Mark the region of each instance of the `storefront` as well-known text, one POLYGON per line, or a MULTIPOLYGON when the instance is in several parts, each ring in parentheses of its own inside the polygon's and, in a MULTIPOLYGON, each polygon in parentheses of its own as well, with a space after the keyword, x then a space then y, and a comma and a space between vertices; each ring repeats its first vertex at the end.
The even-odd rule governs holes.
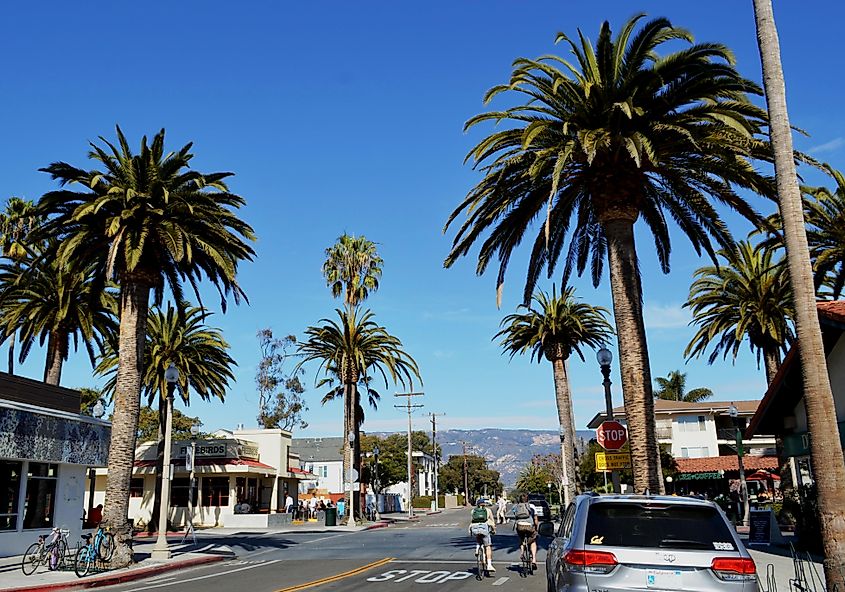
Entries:
MULTIPOLYGON (((291 517, 285 513, 285 498, 289 495, 298 502, 298 482, 306 476, 290 467, 298 468, 299 459, 289 457, 290 433, 280 430, 241 430, 233 432, 219 430, 211 439, 195 440, 193 493, 191 492, 190 473, 185 461, 192 451, 191 440, 174 442, 171 454, 173 469, 170 496, 170 522, 177 527, 187 524, 191 499, 197 501, 193 505, 193 522, 195 526, 266 527, 290 522, 291 517)), ((146 526, 149 522, 154 504, 156 456, 157 446, 153 441, 138 446, 130 489, 129 517, 139 526, 146 526)), ((98 470, 93 504, 101 503, 105 490, 106 470, 98 470)))
POLYGON ((103 467, 107 462, 111 425, 105 421, 79 414, 79 392, 0 373, 0 556, 18 555, 41 534, 48 534, 53 527, 69 528, 71 540, 79 539, 85 507, 84 496, 87 467, 103 467))

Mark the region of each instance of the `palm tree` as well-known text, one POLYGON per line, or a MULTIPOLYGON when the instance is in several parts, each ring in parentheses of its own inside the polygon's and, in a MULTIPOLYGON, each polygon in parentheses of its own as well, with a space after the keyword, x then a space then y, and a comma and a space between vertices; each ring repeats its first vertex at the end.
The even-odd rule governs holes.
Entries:
POLYGON ((832 191, 825 187, 801 187, 806 195, 804 202, 804 216, 807 229, 807 237, 815 274, 814 281, 817 288, 822 285, 829 285, 831 299, 839 298, 845 285, 845 220, 845 176, 827 163, 822 166, 836 183, 836 189, 832 191))
MULTIPOLYGON (((372 401, 376 401, 378 397, 373 398, 372 379, 381 375, 386 388, 390 382, 413 389, 414 378, 421 381, 419 369, 415 361, 403 348, 401 341, 375 322, 373 312, 361 311, 356 307, 349 309, 335 309, 339 320, 321 319, 321 327, 308 327, 305 331, 306 340, 298 344, 298 351, 302 358, 297 368, 309 361, 320 360, 319 372, 326 378, 317 385, 339 383, 339 387, 333 388, 326 400, 333 398, 342 388, 344 404, 344 439, 357 431, 356 408, 352 406, 359 400, 358 389, 359 384, 365 384, 372 401)), ((349 472, 348 453, 344 455, 344 473, 349 472)), ((353 508, 351 498, 348 507, 353 508)))
POLYGON ((730 50, 717 43, 694 44, 690 33, 661 18, 637 26, 643 15, 630 19, 615 38, 607 21, 602 25, 595 47, 579 32, 579 43, 560 33, 557 40, 567 42, 575 59, 574 64, 556 56, 516 60, 510 82, 488 90, 487 101, 506 91, 523 96, 526 102, 507 109, 482 113, 467 121, 466 129, 488 121, 511 125, 482 139, 468 155, 485 174, 448 218, 446 229, 463 212, 467 217, 457 232, 445 265, 451 266, 488 232, 478 254, 477 273, 482 275, 494 258, 498 260, 497 291, 500 296, 507 268, 516 247, 528 236, 537 218, 544 215, 545 223, 534 236, 523 299, 526 304, 542 271, 552 275, 568 240, 564 262, 563 283, 574 269, 581 275, 589 265, 594 285, 599 284, 607 256, 618 344, 622 385, 631 438, 634 484, 637 491, 663 489, 654 423, 652 388, 642 310, 642 290, 634 238, 634 223, 641 218, 655 238, 655 251, 664 273, 669 271, 670 243, 667 216, 679 226, 697 252, 716 258, 712 240, 727 248, 734 240, 713 204, 722 204, 758 224, 761 218, 734 190, 738 187, 769 195, 774 193, 772 180, 753 169, 751 159, 768 157, 768 144, 759 137, 767 124, 766 112, 750 103, 747 94, 760 94, 758 86, 737 73, 730 50), (688 45, 663 56, 657 52, 669 43, 688 45))
POLYGON ((845 572, 841 569, 845 561, 845 487, 845 464, 838 427, 829 420, 836 415, 816 305, 814 285, 800 191, 795 166, 790 123, 787 108, 784 76, 780 58, 780 48, 771 0, 753 0, 758 43, 761 57, 766 100, 769 113, 771 142, 773 147, 779 209, 782 220, 788 267, 794 297, 796 334, 800 343, 799 353, 803 375, 804 397, 811 440, 811 451, 818 494, 821 535, 825 554, 824 571, 828 590, 845 589, 845 572))
POLYGON ((150 144, 144 136, 139 153, 134 155, 122 131, 117 127, 118 147, 101 137, 104 147, 91 143, 90 157, 102 165, 104 170, 84 170, 59 161, 44 168, 63 188, 44 194, 39 203, 39 213, 49 218, 43 227, 45 234, 64 238, 55 252, 59 264, 75 269, 94 264, 98 282, 115 281, 119 286, 119 311, 120 325, 114 404, 104 518, 116 536, 117 546, 113 563, 118 566, 131 562, 131 552, 126 542, 131 534, 127 520, 129 492, 143 375, 144 349, 150 291, 156 303, 161 303, 166 284, 177 303, 183 302, 182 283, 188 281, 201 304, 197 284, 206 277, 217 289, 224 312, 228 295, 237 302, 245 295, 236 280, 239 262, 252 259, 255 253, 249 243, 255 238, 251 227, 237 217, 237 211, 246 201, 228 190, 224 180, 233 173, 202 173, 188 168, 193 157, 190 143, 176 152, 164 152, 165 130, 157 133, 150 144), (79 188, 73 192, 67 185, 79 188))
MULTIPOLYGON (((214 398, 223 402, 230 380, 234 380, 232 368, 238 364, 228 353, 229 345, 225 340, 220 329, 209 327, 204 323, 211 313, 184 302, 181 307, 183 315, 169 302, 165 310, 153 309, 147 318, 147 325, 142 396, 146 396, 148 407, 157 401, 159 414, 158 447, 155 494, 152 515, 147 527, 152 531, 157 527, 160 510, 164 452, 164 429, 167 418, 167 383, 164 377, 165 371, 172 363, 179 370, 178 391, 184 404, 190 406, 190 390, 195 391, 204 402, 214 398)), ((119 356, 113 347, 108 347, 94 372, 110 377, 103 388, 104 395, 111 396, 115 391, 119 356)))
POLYGON ((344 307, 353 308, 365 300, 370 293, 378 290, 382 269, 383 261, 376 250, 376 245, 364 236, 356 237, 345 233, 339 237, 334 245, 326 249, 326 259, 322 268, 322 272, 335 298, 343 297, 344 307))
POLYGON ((679 371, 670 371, 666 377, 657 377, 655 380, 658 386, 655 398, 664 400, 695 403, 713 397, 713 392, 708 388, 703 387, 693 389, 689 391, 686 390, 686 378, 687 374, 679 371))
POLYGON ((720 250, 717 254, 725 262, 719 265, 702 267, 696 270, 685 307, 690 308, 693 314, 692 324, 699 327, 683 354, 688 358, 702 356, 711 345, 712 349, 707 361, 710 365, 721 355, 725 360, 729 355, 735 360, 746 337, 752 352, 756 353, 759 367, 760 359, 764 361, 767 383, 771 382, 787 349, 794 339, 791 321, 795 316, 789 280, 782 261, 774 259, 774 250, 762 244, 755 246, 747 241, 740 241, 733 250, 720 250))
MULTIPOLYGON (((3 257, 7 258, 20 267, 20 261, 27 256, 30 236, 41 222, 40 218, 37 214, 34 202, 16 197, 11 197, 7 202, 5 211, 0 214, 0 248, 3 257)), ((8 354, 8 374, 14 374, 15 331, 8 336, 9 349, 8 354)))
MULTIPOLYGON (((338 238, 336 243, 325 250, 326 259, 322 267, 322 272, 335 298, 342 297, 345 310, 350 311, 366 299, 371 292, 377 291, 382 273, 383 260, 377 252, 375 243, 363 236, 357 237, 345 233, 338 238)), ((344 426, 352 425, 355 435, 353 446, 353 467, 361 473, 361 445, 359 435, 359 427, 363 421, 363 409, 356 389, 355 393, 356 399, 344 405, 344 409, 354 414, 354 418, 344 416, 344 426)), ((346 457, 348 440, 344 440, 344 460, 346 457)), ((364 492, 364 483, 360 482, 361 491, 364 492)), ((371 398, 370 404, 376 405, 371 398)))
POLYGON ((37 338, 41 347, 47 341, 47 353, 44 374, 44 383, 60 385, 63 364, 68 358, 72 338, 75 351, 81 341, 87 350, 92 366, 96 364, 96 357, 102 352, 105 340, 117 333, 118 324, 114 314, 116 307, 115 295, 111 289, 102 289, 95 280, 93 266, 77 271, 67 268, 31 247, 23 257, 11 263, 0 264, 0 284, 3 288, 0 297, 0 343, 7 339, 11 341, 20 331, 20 346, 19 361, 23 364, 37 338))
POLYGON ((508 315, 501 321, 502 328, 493 339, 502 338, 501 345, 512 359, 517 353, 529 353, 539 364, 544 358, 552 363, 560 431, 564 436, 561 443, 564 477, 564 497, 566 505, 574 498, 576 481, 575 450, 576 435, 574 428, 571 392, 566 362, 573 351, 584 361, 581 347, 600 348, 612 334, 612 329, 605 317, 607 310, 602 307, 596 307, 578 301, 575 297, 573 288, 564 288, 559 298, 553 285, 551 296, 541 290, 532 297, 533 306, 521 306, 526 312, 508 315))

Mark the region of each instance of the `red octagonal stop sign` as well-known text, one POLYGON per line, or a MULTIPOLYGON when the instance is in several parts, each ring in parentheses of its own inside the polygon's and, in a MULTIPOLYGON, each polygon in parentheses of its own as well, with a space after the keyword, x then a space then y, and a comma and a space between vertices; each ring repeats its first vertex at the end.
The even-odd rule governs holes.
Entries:
POLYGON ((607 450, 614 451, 619 450, 627 441, 627 432, 625 426, 614 420, 609 420, 602 423, 596 430, 597 441, 601 446, 607 450))

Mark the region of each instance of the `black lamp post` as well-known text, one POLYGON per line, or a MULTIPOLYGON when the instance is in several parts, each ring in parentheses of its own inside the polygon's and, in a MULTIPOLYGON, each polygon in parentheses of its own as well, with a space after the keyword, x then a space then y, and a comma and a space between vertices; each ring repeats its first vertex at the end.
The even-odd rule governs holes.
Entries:
MULTIPOLYGON (((603 347, 597 351, 597 360, 600 366, 603 379, 607 420, 614 419, 612 400, 610 375, 613 356, 611 351, 605 347, 603 347)), ((611 475, 614 493, 621 494, 621 489, 619 473, 614 470, 611 475)))
POLYGON ((741 519, 744 526, 748 526, 749 512, 749 503, 747 487, 745 476, 743 457, 744 457, 743 435, 740 427, 737 408, 732 402, 728 410, 728 412, 733 421, 735 429, 736 444, 740 484, 740 494, 743 506, 741 519))

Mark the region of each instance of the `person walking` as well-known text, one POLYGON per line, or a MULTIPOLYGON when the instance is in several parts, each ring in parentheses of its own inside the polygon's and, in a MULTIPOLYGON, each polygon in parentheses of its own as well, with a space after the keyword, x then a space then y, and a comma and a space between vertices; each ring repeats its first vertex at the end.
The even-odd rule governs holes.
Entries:
POLYGON ((502 496, 499 496, 497 503, 496 520, 498 524, 503 524, 506 519, 506 514, 505 514, 507 503, 506 499, 502 496))
POLYGON ((294 505, 294 501, 291 495, 289 494, 288 493, 285 499, 285 513, 292 513, 294 505))

